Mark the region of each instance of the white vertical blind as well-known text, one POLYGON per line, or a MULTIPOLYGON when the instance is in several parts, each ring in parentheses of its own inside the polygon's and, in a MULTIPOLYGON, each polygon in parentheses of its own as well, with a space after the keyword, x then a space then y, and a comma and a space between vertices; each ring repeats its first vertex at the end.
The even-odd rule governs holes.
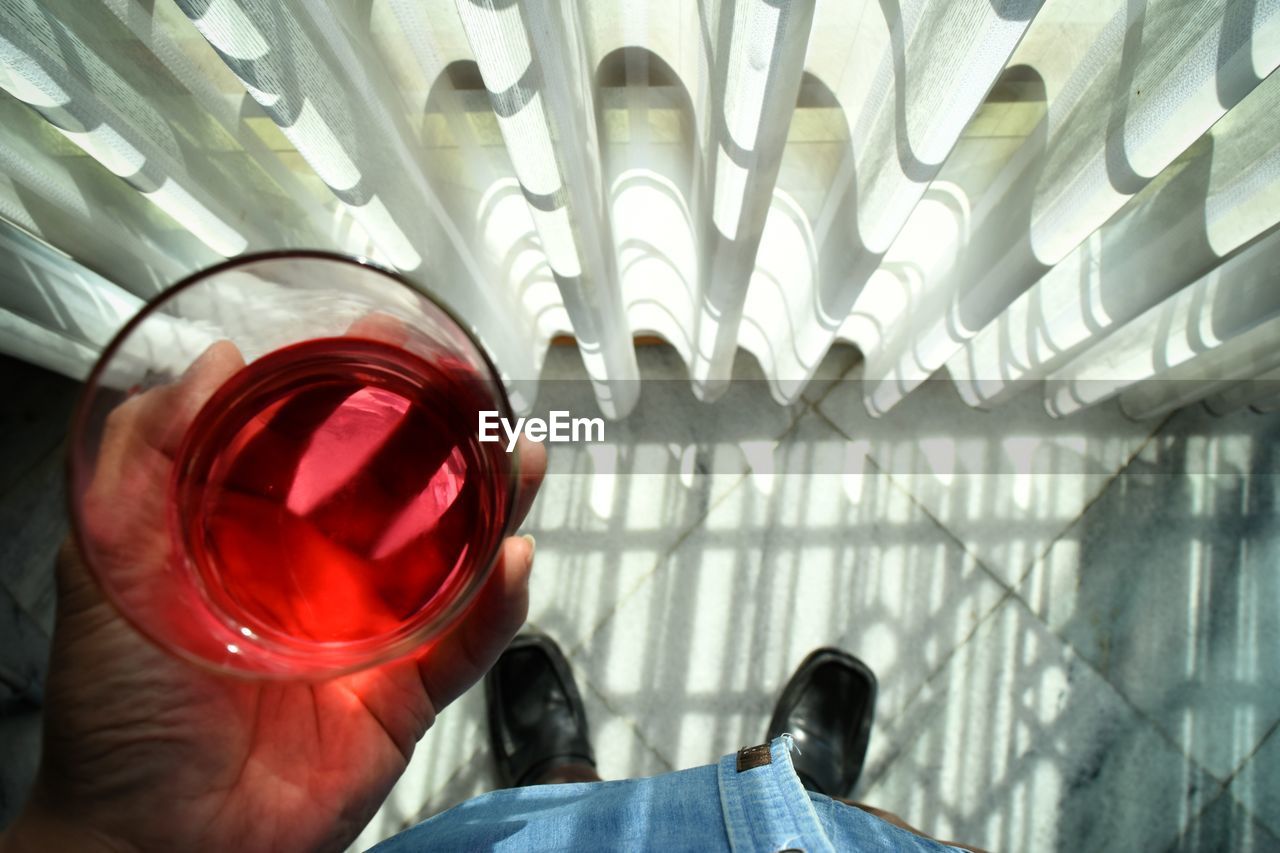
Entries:
POLYGON ((637 396, 633 334, 660 334, 681 354, 699 396, 722 392, 739 346, 753 353, 782 403, 796 398, 833 342, 847 339, 864 352, 868 410, 882 414, 944 366, 970 404, 990 407, 1032 387, 1058 416, 1116 395, 1129 414, 1149 417, 1206 396, 1215 410, 1273 405, 1278 281, 1274 245, 1280 200, 1280 0, 796 0, 606 2, 535 0, 42 0, 0 0, 0 247, 6 266, 0 292, 0 349, 78 376, 137 303, 170 281, 221 258, 269 248, 315 247, 368 255, 431 287, 475 328, 521 403, 533 400, 544 349, 554 335, 574 335, 605 414, 624 416, 637 396))
MULTIPOLYGON (((1188 288, 1188 280, 1219 266, 1229 292, 1238 286, 1236 268, 1221 260, 1276 224, 1280 207, 1280 135, 1274 134, 1274 116, 1280 113, 1280 76, 1263 82, 1170 167, 1010 305, 947 363, 969 403, 990 407, 1029 380, 1042 378, 1095 345, 1102 334, 1114 331, 1140 313, 1188 288)), ((1101 362, 1104 349, 1099 348, 1090 358, 1101 362)))
MULTIPOLYGON (((867 394, 871 411, 884 413, 1008 308, 1009 304, 1083 242, 1253 88, 1280 60, 1280 2, 1255 3, 1113 3, 1114 13, 1094 26, 1087 49, 1049 96, 1046 114, 985 193, 974 203, 969 236, 952 267, 929 282, 907 322, 869 359, 867 375, 877 383, 867 394), (1250 6, 1252 20, 1241 22, 1239 11, 1250 6)), ((1071 16, 1080 4, 1063 2, 1063 16, 1071 16)), ((1037 46, 1033 43, 1026 48, 1032 59, 1037 46)))
POLYGON ((459 0, 456 7, 488 92, 496 119, 545 255, 580 346, 586 371, 596 384, 597 397, 606 415, 615 416, 630 411, 638 395, 638 370, 619 290, 616 261, 603 191, 596 114, 589 85, 591 70, 582 53, 580 29, 573 5, 537 0, 522 6, 493 0, 459 0))

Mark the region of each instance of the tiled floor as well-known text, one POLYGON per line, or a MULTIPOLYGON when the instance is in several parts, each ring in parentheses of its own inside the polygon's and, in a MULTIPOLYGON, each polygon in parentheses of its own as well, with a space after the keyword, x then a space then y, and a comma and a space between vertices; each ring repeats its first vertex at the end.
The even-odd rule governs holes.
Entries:
MULTIPOLYGON (((1109 405, 1060 423, 1046 417, 1033 390, 992 415, 968 409, 945 381, 930 382, 887 418, 872 420, 861 408, 857 366, 782 415, 760 381, 744 380, 711 412, 691 399, 666 351, 643 351, 646 373, 675 380, 645 385, 638 419, 609 434, 615 449, 552 448, 552 473, 527 526, 538 537, 531 620, 565 645, 585 694, 606 779, 699 765, 762 737, 775 693, 810 648, 834 642, 863 657, 880 675, 881 692, 869 763, 857 795, 927 830, 999 850, 1280 850, 1280 733, 1280 520, 1276 516, 1280 419, 1247 414, 1218 420, 1191 409, 1162 424, 1134 424, 1109 405)), ((475 694, 430 732, 392 800, 361 840, 371 841, 493 785, 475 694)), ((573 378, 572 358, 551 373, 573 378)))
MULTIPOLYGON (((813 387, 796 407, 778 408, 746 358, 730 395, 711 407, 695 402, 670 351, 643 348, 646 381, 637 415, 608 429, 608 444, 552 447, 551 472, 526 527, 538 537, 530 620, 565 645, 583 689, 605 778, 650 774, 700 764, 762 738, 775 693, 802 657, 817 644, 836 643, 863 657, 879 675, 881 690, 870 758, 857 795, 931 832, 998 850, 1280 850, 1280 460, 1280 419, 1247 414, 1218 419, 1190 409, 1161 424, 1133 424, 1108 406, 1059 423, 1044 415, 1033 390, 991 415, 966 408, 946 381, 930 382, 884 420, 869 419, 859 404, 858 368, 847 351, 832 356, 826 373, 845 378, 813 387)), ((371 842, 493 785, 477 690, 443 714, 361 843, 371 842)), ((541 408, 591 409, 573 351, 554 349, 541 408)), ((33 480, 18 491, 9 477, 2 519, 38 515, 55 524, 59 506, 33 480)), ((9 567, 6 590, 39 629, 49 584, 9 567)), ((6 554, 23 565, 46 559, 34 537, 5 523, 6 554)), ((34 729, 29 714, 5 717, 6 743, 27 743, 34 729)), ((21 773, 6 767, 6 792, 20 786, 21 773)))
POLYGON ((54 554, 66 531, 61 443, 77 388, 75 383, 10 359, 0 359, 0 398, 6 402, 0 412, 0 757, 0 826, 5 825, 21 805, 38 763, 43 676, 53 618, 54 588, 52 571, 54 554))

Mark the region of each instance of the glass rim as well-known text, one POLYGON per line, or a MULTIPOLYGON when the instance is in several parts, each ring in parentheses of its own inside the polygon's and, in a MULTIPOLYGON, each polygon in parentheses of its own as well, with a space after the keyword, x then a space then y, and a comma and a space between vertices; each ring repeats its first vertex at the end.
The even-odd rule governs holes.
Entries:
POLYGON ((473 331, 442 298, 400 273, 366 257, 316 249, 285 249, 242 254, 196 271, 155 293, 115 334, 101 351, 85 379, 74 408, 67 437, 67 462, 64 473, 71 537, 89 575, 111 607, 152 645, 183 661, 211 671, 250 680, 319 681, 369 669, 406 657, 429 641, 440 637, 472 609, 495 567, 505 540, 512 532, 516 506, 520 498, 520 455, 512 452, 509 486, 502 525, 495 545, 474 577, 478 579, 430 620, 414 628, 351 641, 310 642, 286 655, 274 642, 268 652, 282 660, 294 662, 313 656, 342 652, 355 659, 291 672, 284 669, 227 666, 202 656, 178 644, 167 641, 120 602, 113 587, 105 581, 85 543, 76 485, 83 472, 78 449, 84 446, 93 395, 110 360, 137 329, 163 305, 182 292, 224 272, 260 262, 299 259, 334 262, 377 273, 420 296, 444 314, 478 352, 493 381, 503 415, 509 419, 514 415, 509 395, 493 359, 473 331))

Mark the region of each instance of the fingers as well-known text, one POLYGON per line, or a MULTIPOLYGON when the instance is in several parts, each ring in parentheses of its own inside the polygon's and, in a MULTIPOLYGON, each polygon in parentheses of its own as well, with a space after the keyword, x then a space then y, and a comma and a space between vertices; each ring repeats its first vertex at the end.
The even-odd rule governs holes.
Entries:
POLYGON ((175 453, 188 427, 211 396, 234 374, 245 367, 244 359, 238 348, 227 339, 213 344, 189 366, 177 383, 164 388, 164 404, 169 410, 161 413, 157 402, 155 415, 165 418, 167 427, 161 449, 168 453, 175 453))
POLYGON ((519 456, 519 472, 516 486, 517 496, 510 528, 517 529, 524 521, 531 507, 545 475, 547 464, 547 452, 543 444, 529 440, 522 433, 517 444, 517 452, 519 456))
POLYGON ((362 338, 383 342, 400 348, 408 341, 409 331, 403 321, 386 314, 374 313, 363 317, 353 322, 345 333, 346 337, 362 338))
POLYGON ((500 557, 472 612, 457 626, 413 660, 403 660, 343 678, 362 706, 376 719, 408 761, 414 745, 433 722, 437 713, 485 675, 525 621, 528 603, 528 581, 533 553, 532 543, 521 536, 505 539, 500 557))
MULTIPOLYGON (((531 536, 512 536, 503 541, 498 562, 472 611, 445 637, 428 649, 419 660, 419 671, 437 712, 482 678, 524 624, 528 610, 528 588, 534 554, 534 542, 531 536)), ((547 460, 545 447, 522 436, 517 447, 520 455, 517 494, 511 525, 515 529, 524 521, 545 475, 547 460)))
POLYGON ((428 648, 418 660, 419 672, 437 713, 484 676, 524 623, 528 608, 528 586, 534 550, 531 538, 510 536, 504 541, 497 564, 471 611, 447 634, 428 648))
POLYGON ((244 366, 243 357, 233 343, 224 340, 213 344, 191 364, 177 381, 148 390, 124 402, 109 415, 106 421, 100 459, 115 458, 138 442, 172 457, 191 423, 203 406, 224 382, 244 366))
POLYGON ((175 382, 143 392, 119 405, 107 418, 91 480, 81 502, 81 544, 91 552, 108 555, 130 565, 145 566, 166 552, 165 498, 174 455, 193 419, 212 394, 245 363, 233 344, 223 341, 210 346, 175 382))
POLYGON ((232 342, 223 340, 215 343, 190 365, 176 382, 145 393, 138 398, 141 403, 132 427, 152 446, 171 457, 175 455, 188 428, 209 398, 234 374, 246 365, 241 354, 232 342))
MULTIPOLYGON (((473 609, 453 631, 425 653, 419 664, 423 680, 437 712, 484 676, 523 625, 528 613, 528 588, 534 555, 534 541, 532 536, 512 536, 504 540, 496 566, 473 609)), ((546 447, 521 436, 519 441, 520 465, 517 483, 517 496, 510 527, 517 528, 526 517, 546 472, 546 447)))

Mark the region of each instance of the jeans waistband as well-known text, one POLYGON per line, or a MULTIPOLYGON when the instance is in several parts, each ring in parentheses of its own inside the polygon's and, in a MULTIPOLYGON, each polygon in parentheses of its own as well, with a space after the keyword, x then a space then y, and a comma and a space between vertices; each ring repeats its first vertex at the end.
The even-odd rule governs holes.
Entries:
POLYGON ((724 756, 717 765, 721 805, 730 846, 735 851, 769 851, 802 850, 806 853, 835 852, 822 828, 812 802, 795 773, 790 758, 790 751, 794 746, 790 735, 782 735, 768 744, 742 749, 737 753, 724 756))

